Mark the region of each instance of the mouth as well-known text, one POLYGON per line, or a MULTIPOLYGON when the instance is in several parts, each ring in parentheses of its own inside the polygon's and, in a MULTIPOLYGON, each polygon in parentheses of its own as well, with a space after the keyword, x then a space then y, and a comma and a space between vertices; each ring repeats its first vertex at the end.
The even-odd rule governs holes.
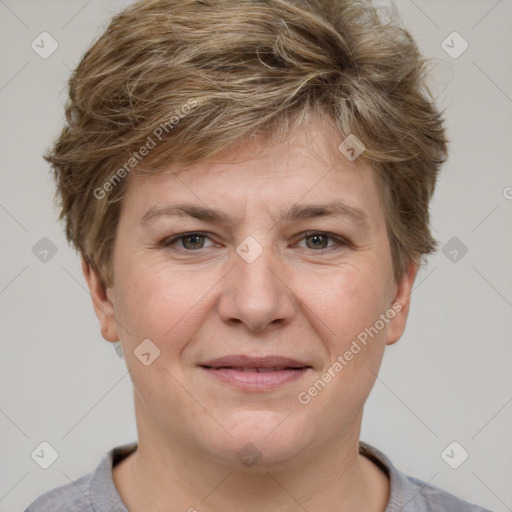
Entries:
POLYGON ((281 357, 252 358, 245 356, 226 356, 198 366, 215 380, 246 391, 269 391, 296 381, 313 367, 299 361, 281 357))
POLYGON ((288 370, 301 370, 309 367, 310 366, 300 367, 227 367, 229 366, 223 367, 217 367, 201 366, 204 368, 215 370, 231 370, 239 372, 254 372, 261 373, 278 372, 288 370))

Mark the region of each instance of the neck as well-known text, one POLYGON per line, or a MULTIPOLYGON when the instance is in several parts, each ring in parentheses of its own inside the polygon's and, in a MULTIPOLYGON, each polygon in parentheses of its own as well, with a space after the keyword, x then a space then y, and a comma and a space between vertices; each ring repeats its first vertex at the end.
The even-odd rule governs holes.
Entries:
POLYGON ((305 450, 286 461, 278 464, 257 464, 250 468, 241 468, 201 453, 183 443, 170 443, 163 432, 138 421, 139 441, 137 451, 117 465, 113 470, 114 481, 121 497, 131 512, 154 510, 214 512, 220 510, 224 512, 234 512, 242 509, 247 512, 259 512, 266 509, 278 512, 295 512, 300 509, 330 512, 349 511, 384 512, 389 498, 389 483, 385 474, 373 463, 359 453, 360 417, 356 429, 352 429, 327 447, 305 450))

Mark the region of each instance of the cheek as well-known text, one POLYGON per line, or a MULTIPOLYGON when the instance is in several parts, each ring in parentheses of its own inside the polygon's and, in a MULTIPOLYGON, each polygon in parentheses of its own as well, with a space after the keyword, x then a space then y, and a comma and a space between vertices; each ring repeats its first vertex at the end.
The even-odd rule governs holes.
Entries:
POLYGON ((142 261, 138 264, 135 262, 120 268, 119 277, 120 286, 116 298, 116 316, 127 328, 129 334, 125 334, 129 341, 130 346, 135 346, 146 338, 153 340, 161 350, 180 350, 179 341, 191 336, 194 329, 198 329, 201 324, 202 307, 219 278, 206 272, 178 269, 142 261), (172 339, 175 343, 169 344, 172 339))
POLYGON ((309 314, 312 327, 321 337, 328 356, 319 383, 318 376, 309 384, 314 387, 312 394, 318 392, 320 402, 333 410, 343 410, 341 417, 345 417, 362 406, 373 386, 384 353, 386 333, 389 324, 378 320, 381 314, 388 310, 385 276, 369 271, 373 266, 354 266, 344 265, 331 274, 328 279, 317 279, 315 287, 311 284, 302 289, 302 296, 309 298, 305 302, 313 314, 309 314))
POLYGON ((316 322, 312 329, 322 333, 322 341, 328 355, 323 369, 309 381, 299 397, 301 405, 307 401, 319 411, 314 420, 320 422, 319 427, 330 432, 339 432, 343 425, 356 421, 373 386, 383 357, 387 325, 381 330, 374 331, 372 328, 382 313, 386 310, 379 286, 374 280, 358 278, 356 274, 343 273, 340 277, 331 281, 331 287, 315 305, 318 315, 310 315, 311 319, 316 322))
POLYGON ((338 267, 323 275, 316 274, 315 278, 302 279, 297 285, 301 292, 297 294, 304 303, 305 310, 318 333, 323 333, 329 341, 331 352, 337 351, 343 353, 357 335, 366 328, 371 326, 388 307, 386 299, 388 294, 387 285, 383 275, 371 271, 373 265, 363 266, 355 266, 346 264, 338 267))

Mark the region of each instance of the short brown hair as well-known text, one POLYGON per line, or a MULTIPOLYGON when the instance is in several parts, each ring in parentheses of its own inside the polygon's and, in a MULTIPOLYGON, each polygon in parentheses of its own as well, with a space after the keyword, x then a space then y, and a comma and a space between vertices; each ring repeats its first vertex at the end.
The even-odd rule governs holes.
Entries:
POLYGON ((126 180, 122 179, 133 168, 135 173, 161 173, 163 166, 174 162, 186 165, 203 162, 245 138, 257 134, 275 137, 288 133, 293 122, 310 112, 335 122, 340 132, 340 140, 352 133, 366 146, 361 156, 374 169, 385 214, 396 280, 402 276, 409 261, 420 263, 420 257, 436 250, 438 242, 430 235, 429 206, 440 166, 446 159, 446 139, 441 116, 425 82, 428 61, 421 56, 413 38, 401 25, 394 9, 379 11, 367 1, 333 0, 145 0, 135 3, 113 18, 108 28, 89 49, 70 78, 65 127, 46 157, 55 171, 61 215, 66 220, 66 236, 108 287, 112 282, 111 258, 126 180))

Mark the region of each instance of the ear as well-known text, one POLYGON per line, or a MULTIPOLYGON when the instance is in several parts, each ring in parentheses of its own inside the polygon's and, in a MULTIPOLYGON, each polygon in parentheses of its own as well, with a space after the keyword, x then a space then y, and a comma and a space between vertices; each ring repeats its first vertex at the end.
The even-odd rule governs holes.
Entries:
POLYGON ((418 264, 412 262, 408 262, 407 269, 403 276, 397 284, 397 289, 395 297, 390 306, 395 312, 395 315, 389 323, 386 341, 386 345, 391 345, 397 342, 402 335, 405 329, 409 311, 411 293, 418 269, 418 264))
POLYGON ((105 288, 101 280, 97 274, 86 261, 82 257, 82 271, 87 282, 92 300, 95 313, 100 323, 101 331, 103 337, 106 341, 113 342, 119 341, 117 327, 114 315, 114 304, 108 296, 109 289, 105 288))

